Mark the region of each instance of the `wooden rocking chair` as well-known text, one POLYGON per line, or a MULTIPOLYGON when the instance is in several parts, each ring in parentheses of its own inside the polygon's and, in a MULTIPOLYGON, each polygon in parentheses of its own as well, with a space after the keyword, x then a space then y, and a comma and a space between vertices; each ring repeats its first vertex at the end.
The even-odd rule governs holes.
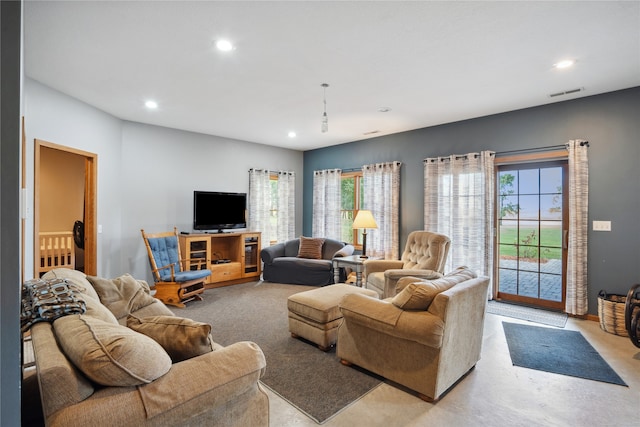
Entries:
POLYGON ((207 259, 185 260, 181 258, 177 229, 174 226, 174 231, 150 234, 141 229, 142 236, 148 253, 150 264, 154 277, 156 293, 154 296, 166 304, 184 308, 184 303, 193 300, 202 300, 200 294, 204 292, 204 283, 211 274, 211 270, 207 269, 207 259))

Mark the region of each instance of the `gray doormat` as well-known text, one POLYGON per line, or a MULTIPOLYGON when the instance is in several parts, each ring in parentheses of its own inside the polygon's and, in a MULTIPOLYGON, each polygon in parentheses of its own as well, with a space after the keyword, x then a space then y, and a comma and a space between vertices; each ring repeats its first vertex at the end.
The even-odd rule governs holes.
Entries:
POLYGON ((567 330, 503 322, 503 326, 509 350, 513 365, 538 370, 625 386, 626 384, 584 337, 580 332, 567 330))
POLYGON ((564 328, 568 317, 566 313, 562 313, 511 304, 490 300, 487 306, 487 313, 489 313, 514 318, 557 327, 564 328))

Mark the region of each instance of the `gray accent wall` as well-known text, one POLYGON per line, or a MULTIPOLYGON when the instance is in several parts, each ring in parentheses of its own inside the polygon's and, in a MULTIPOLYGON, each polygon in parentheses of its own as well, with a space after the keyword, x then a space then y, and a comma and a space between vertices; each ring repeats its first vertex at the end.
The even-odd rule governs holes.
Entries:
POLYGON ((304 157, 304 199, 303 234, 310 236, 312 228, 312 197, 313 171, 332 168, 358 168, 365 164, 398 160, 403 163, 401 171, 401 215, 400 232, 402 249, 409 231, 423 228, 423 158, 490 150, 498 152, 559 145, 573 139, 589 140, 589 223, 588 250, 589 314, 597 314, 597 296, 601 288, 613 293, 625 294, 632 284, 640 282, 640 161, 640 86, 629 89, 526 109, 384 136, 305 152, 304 157), (612 221, 612 232, 591 231, 593 220, 612 221))
POLYGON ((21 418, 20 411, 21 363, 21 338, 19 318, 21 293, 20 288, 20 166, 21 136, 20 127, 21 105, 21 80, 22 2, 1 1, 0 6, 0 167, 1 172, 0 179, 0 269, 0 426, 19 426, 21 418))

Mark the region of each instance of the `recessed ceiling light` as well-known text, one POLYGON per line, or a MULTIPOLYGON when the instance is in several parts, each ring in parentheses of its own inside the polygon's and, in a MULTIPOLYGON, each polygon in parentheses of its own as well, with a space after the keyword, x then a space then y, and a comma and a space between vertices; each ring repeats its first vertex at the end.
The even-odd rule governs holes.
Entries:
POLYGON ((158 108, 158 103, 152 100, 149 100, 145 102, 145 106, 150 109, 154 109, 158 108))
POLYGON ((291 131, 289 132, 288 133, 288 137, 291 138, 295 138, 297 136, 296 133, 297 132, 291 131))
POLYGON ((554 63, 554 67, 558 69, 563 69, 568 68, 574 65, 576 61, 572 60, 563 60, 559 62, 555 64, 554 63))
POLYGON ((216 42, 216 48, 221 51, 226 52, 230 51, 234 49, 234 45, 228 40, 221 39, 216 42))

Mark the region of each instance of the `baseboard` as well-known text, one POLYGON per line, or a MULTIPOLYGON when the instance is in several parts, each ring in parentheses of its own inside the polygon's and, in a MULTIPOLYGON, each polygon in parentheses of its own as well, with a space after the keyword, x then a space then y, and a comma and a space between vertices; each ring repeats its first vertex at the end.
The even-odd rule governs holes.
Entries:
POLYGON ((586 320, 594 321, 599 322, 599 316, 594 314, 587 314, 586 316, 586 320))
POLYGON ((568 314, 569 317, 579 319, 599 322, 599 316, 596 314, 576 315, 568 314))

